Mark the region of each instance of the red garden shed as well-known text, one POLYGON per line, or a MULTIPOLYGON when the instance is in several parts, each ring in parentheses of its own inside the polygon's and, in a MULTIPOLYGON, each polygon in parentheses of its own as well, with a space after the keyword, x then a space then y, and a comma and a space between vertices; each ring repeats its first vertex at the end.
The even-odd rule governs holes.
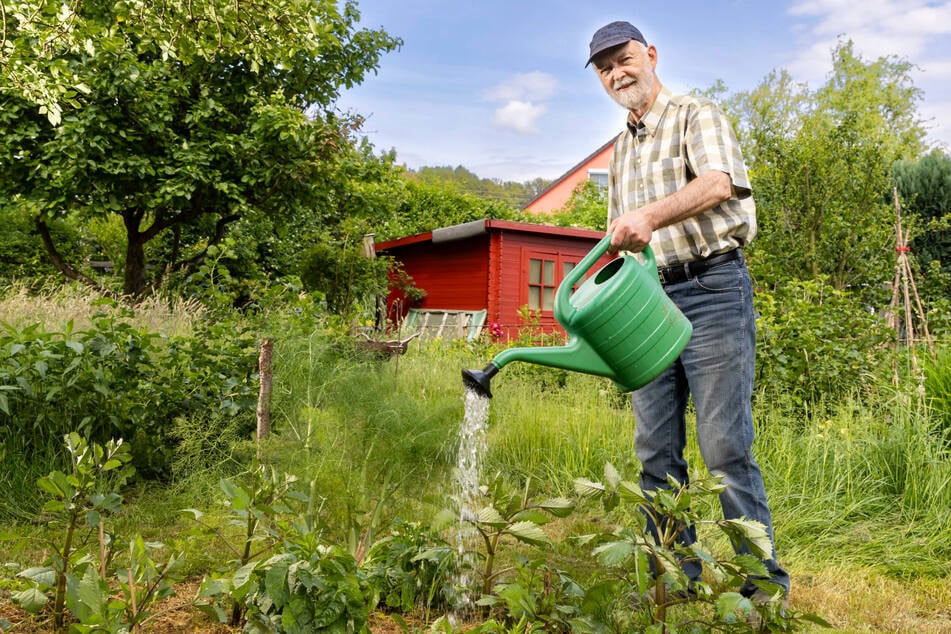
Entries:
MULTIPOLYGON (((526 323, 520 312, 527 307, 543 331, 561 330, 553 315, 553 302, 555 290, 565 276, 604 236, 603 232, 538 224, 486 219, 434 230, 424 233, 375 244, 376 253, 393 257, 411 280, 411 287, 425 292, 420 299, 406 293, 396 274, 387 301, 388 318, 405 332, 421 332, 431 336, 456 337, 474 337, 485 327, 496 337, 513 338, 526 323)), ((603 256, 592 272, 611 259, 603 256)))

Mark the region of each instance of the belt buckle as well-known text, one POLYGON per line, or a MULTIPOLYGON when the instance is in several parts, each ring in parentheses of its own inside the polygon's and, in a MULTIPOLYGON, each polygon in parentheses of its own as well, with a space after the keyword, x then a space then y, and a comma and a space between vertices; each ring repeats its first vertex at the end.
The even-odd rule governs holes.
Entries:
POLYGON ((666 273, 667 271, 667 267, 662 267, 658 269, 658 276, 661 284, 665 284, 669 283, 666 273))

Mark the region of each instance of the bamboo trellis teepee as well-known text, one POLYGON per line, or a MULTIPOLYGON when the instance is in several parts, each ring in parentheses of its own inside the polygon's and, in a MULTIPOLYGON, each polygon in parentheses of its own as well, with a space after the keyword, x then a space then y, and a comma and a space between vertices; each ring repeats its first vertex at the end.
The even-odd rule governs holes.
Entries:
POLYGON ((892 295, 888 317, 888 326, 896 330, 898 341, 904 340, 910 351, 910 358, 915 376, 920 376, 916 349, 918 343, 923 343, 929 354, 934 356, 934 344, 927 326, 926 315, 917 288, 908 255, 910 248, 908 244, 909 233, 903 229, 901 207, 897 187, 892 189, 896 216, 896 269, 892 289, 892 295), (917 325, 913 313, 917 313, 917 325))

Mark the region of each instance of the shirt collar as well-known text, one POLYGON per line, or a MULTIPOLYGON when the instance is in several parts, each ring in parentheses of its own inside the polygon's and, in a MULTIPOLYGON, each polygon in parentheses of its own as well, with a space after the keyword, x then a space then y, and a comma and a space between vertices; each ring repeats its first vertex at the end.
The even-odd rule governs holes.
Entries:
POLYGON ((635 136, 640 132, 642 134, 645 132, 653 136, 659 124, 663 114, 672 98, 672 94, 666 87, 662 87, 647 113, 636 124, 628 119, 628 127, 635 136))

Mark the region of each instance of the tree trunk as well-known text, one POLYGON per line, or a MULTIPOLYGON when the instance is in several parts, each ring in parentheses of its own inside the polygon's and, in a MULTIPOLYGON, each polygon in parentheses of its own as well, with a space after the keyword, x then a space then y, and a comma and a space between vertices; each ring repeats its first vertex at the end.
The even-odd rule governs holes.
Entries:
POLYGON ((136 230, 129 228, 127 232, 127 243, 124 276, 124 294, 131 297, 137 298, 143 295, 147 287, 146 272, 146 263, 144 249, 144 243, 142 235, 136 230))

